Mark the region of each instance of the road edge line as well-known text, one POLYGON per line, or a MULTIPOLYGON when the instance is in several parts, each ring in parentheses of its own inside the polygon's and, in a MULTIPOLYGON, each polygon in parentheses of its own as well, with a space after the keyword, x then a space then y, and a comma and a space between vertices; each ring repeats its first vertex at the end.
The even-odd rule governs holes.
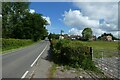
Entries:
POLYGON ((21 78, 21 79, 25 78, 29 71, 26 71, 21 78))
POLYGON ((30 66, 33 67, 33 66, 38 60, 47 47, 47 44, 46 46, 43 50, 39 55, 30 66))

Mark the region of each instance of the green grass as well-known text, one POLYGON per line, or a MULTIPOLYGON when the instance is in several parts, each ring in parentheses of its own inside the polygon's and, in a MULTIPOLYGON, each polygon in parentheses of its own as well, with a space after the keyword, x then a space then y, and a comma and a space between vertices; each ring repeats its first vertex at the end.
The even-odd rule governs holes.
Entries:
POLYGON ((13 50, 27 46, 34 43, 33 41, 29 39, 0 39, 1 40, 2 40, 2 54, 7 51, 13 50))
POLYGON ((49 78, 54 78, 54 75, 56 71, 57 64, 53 63, 52 68, 51 66, 50 71, 49 78))
POLYGON ((118 52, 118 42, 114 42, 102 41, 79 41, 82 43, 87 46, 92 47, 93 47, 94 55, 93 53, 94 57, 100 57, 101 59, 103 53, 103 57, 119 57, 117 56, 119 55, 114 53, 118 52))
POLYGON ((85 45, 93 47, 95 50, 100 50, 105 49, 111 51, 117 51, 118 43, 119 42, 114 42, 100 41, 90 41, 84 42, 86 41, 82 41, 80 42, 85 44, 85 45))

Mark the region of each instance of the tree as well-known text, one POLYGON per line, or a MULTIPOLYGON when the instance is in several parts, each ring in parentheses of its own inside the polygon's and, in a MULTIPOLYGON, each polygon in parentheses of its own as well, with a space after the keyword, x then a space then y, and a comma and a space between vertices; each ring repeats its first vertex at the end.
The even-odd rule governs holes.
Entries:
POLYGON ((45 25, 48 25, 47 21, 43 18, 41 14, 33 13, 35 14, 27 13, 26 16, 23 21, 24 23, 24 29, 23 27, 24 31, 23 34, 24 36, 22 37, 29 39, 29 38, 35 41, 37 41, 39 39, 44 39, 47 35, 48 37, 48 33, 46 27, 45 29, 45 25))
POLYGON ((17 30, 19 32, 21 32, 21 27, 22 25, 23 27, 22 20, 25 16, 26 12, 28 11, 29 3, 27 2, 3 2, 2 5, 2 21, 3 19, 2 26, 3 26, 2 29, 3 29, 2 32, 3 33, 2 36, 4 38, 9 38, 10 37, 11 38, 21 38, 21 34, 19 34, 19 37, 18 36, 18 34, 16 34, 17 30), (20 28, 18 28, 19 26, 20 28))
POLYGON ((2 17, 3 19, 2 27, 3 26, 2 34, 3 32, 2 37, 5 38, 9 38, 24 39, 31 39, 35 41, 39 40, 40 39, 44 39, 46 35, 47 37, 48 33, 47 30, 45 26, 46 25, 48 25, 48 23, 42 16, 42 14, 32 13, 29 12, 29 3, 25 2, 10 2, 6 3, 3 3, 2 9, 3 13, 2 12, 3 17, 2 17))
POLYGON ((64 32, 63 29, 62 31, 61 29, 61 36, 64 32))
POLYGON ((102 35, 98 37, 99 40, 104 39, 105 39, 106 36, 111 36, 112 38, 112 40, 119 40, 119 38, 117 38, 114 36, 112 35, 114 34, 108 33, 102 33, 104 34, 100 34, 102 35))
POLYGON ((89 40, 92 36, 92 29, 90 28, 85 28, 82 32, 83 39, 85 40, 89 40))
POLYGON ((60 34, 58 34, 52 33, 54 34, 50 33, 48 37, 49 40, 54 39, 59 39, 60 34))

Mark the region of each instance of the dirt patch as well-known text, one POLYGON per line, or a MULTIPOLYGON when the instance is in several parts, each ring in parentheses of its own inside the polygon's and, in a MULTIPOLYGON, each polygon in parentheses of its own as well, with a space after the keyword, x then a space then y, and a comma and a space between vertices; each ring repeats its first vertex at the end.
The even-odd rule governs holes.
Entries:
POLYGON ((105 78, 106 76, 105 75, 101 73, 97 73, 90 71, 84 70, 81 68, 77 69, 64 66, 56 66, 55 69, 56 70, 53 77, 56 78, 105 78))

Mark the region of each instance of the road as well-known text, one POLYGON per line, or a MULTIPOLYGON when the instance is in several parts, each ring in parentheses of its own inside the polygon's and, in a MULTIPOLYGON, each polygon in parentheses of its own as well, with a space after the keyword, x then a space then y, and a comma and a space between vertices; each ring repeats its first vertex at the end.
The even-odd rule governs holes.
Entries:
POLYGON ((2 56, 2 71, 3 69, 2 73, 2 77, 5 78, 25 78, 25 77, 27 74, 30 68, 32 68, 37 60, 42 54, 46 49, 47 46, 49 46, 49 41, 47 40, 43 41, 41 41, 35 44, 25 48, 18 50, 14 52, 10 52, 3 55, 2 56))

